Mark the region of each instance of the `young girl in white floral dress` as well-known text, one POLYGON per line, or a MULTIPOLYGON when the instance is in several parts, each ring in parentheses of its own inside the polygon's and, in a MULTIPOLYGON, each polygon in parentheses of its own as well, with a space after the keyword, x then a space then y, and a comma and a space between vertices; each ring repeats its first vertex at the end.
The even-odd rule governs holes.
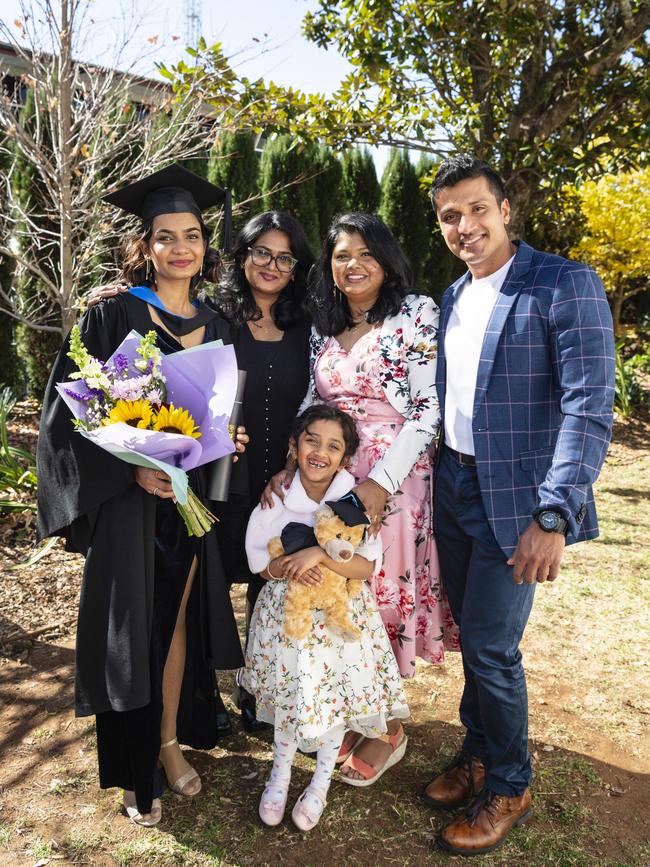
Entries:
POLYGON ((271 560, 267 543, 292 522, 313 526, 316 512, 327 501, 341 500, 355 485, 355 479, 344 467, 360 443, 353 419, 340 410, 322 404, 310 407, 296 420, 289 445, 299 468, 283 501, 275 495, 273 508, 257 508, 252 514, 245 538, 250 570, 268 580, 253 611, 243 685, 257 697, 257 717, 275 725, 273 768, 261 799, 258 813, 267 826, 281 823, 287 801, 292 762, 296 751, 317 752, 317 765, 313 778, 294 806, 292 818, 298 829, 309 830, 317 824, 324 809, 334 767, 346 730, 370 737, 383 737, 393 750, 387 768, 401 759, 408 741, 402 729, 395 735, 387 735, 387 720, 408 717, 408 710, 397 665, 381 619, 367 587, 350 604, 352 618, 361 632, 359 640, 346 640, 326 626, 324 612, 314 611, 312 633, 304 640, 289 639, 284 633, 284 601, 288 580, 310 585, 321 581, 319 565, 327 566, 348 578, 369 579, 381 562, 381 546, 378 538, 368 538, 349 562, 336 563, 317 545, 271 560))

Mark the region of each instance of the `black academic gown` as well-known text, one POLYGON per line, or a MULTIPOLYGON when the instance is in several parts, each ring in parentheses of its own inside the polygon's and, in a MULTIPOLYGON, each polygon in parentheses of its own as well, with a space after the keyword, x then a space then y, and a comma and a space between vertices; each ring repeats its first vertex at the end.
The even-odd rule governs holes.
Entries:
MULTIPOLYGON (((164 566, 173 563, 173 535, 161 539, 156 536, 157 528, 178 517, 169 512, 169 503, 148 495, 134 480, 133 467, 114 457, 74 432, 70 413, 53 386, 56 382, 68 380, 76 365, 66 356, 70 346, 67 339, 55 363, 44 400, 37 454, 38 476, 38 531, 41 538, 53 535, 65 537, 66 549, 86 555, 80 603, 76 652, 75 709, 77 716, 131 711, 148 706, 152 698, 152 631, 156 626, 154 619, 155 564, 163 555, 164 566)), ((244 663, 215 532, 209 532, 199 540, 193 540, 200 563, 188 612, 196 613, 196 626, 188 631, 188 653, 179 714, 179 740, 200 749, 214 747, 216 727, 207 736, 205 726, 198 725, 191 680, 196 666, 205 670, 237 668, 244 663)), ((90 353, 105 361, 133 328, 143 334, 155 327, 159 332, 159 345, 164 353, 180 348, 152 323, 146 304, 126 293, 91 308, 79 322, 82 338, 90 353)), ((219 338, 229 343, 229 326, 217 316, 206 325, 206 340, 219 338)), ((205 502, 205 471, 201 468, 190 473, 190 484, 199 498, 205 502)))

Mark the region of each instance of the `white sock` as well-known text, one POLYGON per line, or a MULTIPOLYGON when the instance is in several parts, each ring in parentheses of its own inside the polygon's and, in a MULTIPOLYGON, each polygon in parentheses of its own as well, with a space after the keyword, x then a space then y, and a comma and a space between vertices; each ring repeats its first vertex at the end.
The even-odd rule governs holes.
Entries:
MULTIPOLYGON (((276 782, 284 784, 290 780, 291 774, 292 764, 298 745, 297 741, 293 740, 283 733, 275 731, 274 740, 274 754, 273 765, 268 784, 272 784, 276 782)), ((281 789, 280 791, 280 797, 284 797, 281 789)), ((275 787, 274 792, 279 791, 275 787)))
POLYGON ((310 784, 310 787, 317 790, 326 796, 330 785, 335 765, 343 740, 345 732, 345 725, 340 725, 330 731, 325 737, 320 740, 317 755, 317 763, 315 771, 310 784))

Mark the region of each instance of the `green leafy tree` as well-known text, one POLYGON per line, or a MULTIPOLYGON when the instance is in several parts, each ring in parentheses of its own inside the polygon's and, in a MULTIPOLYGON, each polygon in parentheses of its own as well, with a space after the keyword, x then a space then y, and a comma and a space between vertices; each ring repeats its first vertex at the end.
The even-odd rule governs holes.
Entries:
MULTIPOLYGON (((56 248, 57 226, 47 213, 47 194, 43 189, 41 179, 33 164, 18 147, 13 147, 6 158, 11 165, 10 199, 8 203, 9 214, 15 216, 14 245, 20 245, 19 254, 13 264, 12 278, 3 295, 7 301, 14 299, 15 322, 14 329, 17 353, 23 381, 28 395, 41 399, 44 392, 52 365, 60 344, 60 322, 50 304, 44 280, 56 285, 58 259, 56 248), (31 247, 30 237, 37 235, 42 255, 37 272, 26 266, 31 247), (38 321, 45 328, 30 328, 30 321, 38 321)), ((36 101, 34 91, 29 89, 18 117, 19 125, 31 135, 35 135, 36 119, 36 101)))
POLYGON ((552 191, 596 173, 636 167, 647 155, 648 125, 648 46, 646 36, 650 23, 649 0, 421 0, 321 0, 317 9, 307 14, 303 27, 308 38, 319 46, 339 51, 354 67, 331 97, 280 88, 276 84, 224 76, 220 45, 202 53, 193 69, 180 70, 179 88, 198 86, 202 95, 219 107, 226 95, 234 98, 249 122, 262 128, 287 131, 306 140, 322 140, 340 149, 354 143, 383 144, 413 148, 441 156, 456 148, 471 152, 493 164, 505 178, 513 210, 511 224, 514 234, 522 233, 526 221, 552 191))
MULTIPOLYGON (((15 320, 6 313, 0 312, 0 385, 8 385, 15 390, 18 386, 18 368, 14 334, 15 320)), ((6 291, 13 278, 14 262, 7 257, 0 255, 0 292, 6 291)), ((5 174, 8 161, 7 156, 0 155, 0 173, 5 174)), ((0 208, 4 214, 8 206, 5 197, 0 190, 0 208)))
POLYGON ((428 289, 427 280, 423 281, 423 270, 429 254, 429 233, 427 225, 427 210, 421 194, 417 172, 406 151, 394 150, 391 155, 384 171, 381 184, 382 197, 379 213, 398 239, 412 266, 415 287, 428 289))
POLYGON ((419 184, 419 192, 424 214, 428 237, 427 251, 423 267, 422 286, 438 303, 446 288, 459 276, 466 270, 464 264, 450 252, 441 234, 436 216, 430 202, 429 193, 432 178, 436 170, 437 161, 431 156, 423 154, 418 162, 416 168, 419 184))
POLYGON ((233 226, 235 232, 239 231, 247 219, 259 209, 260 203, 258 197, 259 189, 258 185, 259 157, 255 150, 255 136, 248 130, 229 131, 225 130, 220 133, 214 146, 210 152, 207 177, 210 181, 222 187, 228 187, 231 191, 234 211, 233 226))
POLYGON ((275 209, 287 211, 300 221, 314 250, 318 249, 320 237, 319 213, 317 201, 316 175, 319 171, 317 146, 311 145, 301 145, 288 135, 280 135, 267 142, 261 157, 259 182, 265 209, 275 209))
POLYGON ((319 232, 320 240, 323 239, 333 217, 344 209, 344 197, 342 183, 342 165, 330 148, 320 143, 316 148, 315 162, 318 172, 315 178, 316 197, 319 219, 319 232))
POLYGON ((342 172, 342 186, 345 203, 345 209, 350 211, 374 213, 378 210, 381 198, 381 189, 377 176, 373 158, 370 152, 367 148, 354 147, 346 150, 341 158, 342 172))
POLYGON ((590 263, 601 278, 611 301, 615 332, 620 335, 622 310, 626 301, 639 293, 649 291, 648 276, 650 269, 650 168, 637 171, 604 176, 597 181, 586 182, 576 191, 586 224, 584 234, 571 251, 574 257, 590 263))

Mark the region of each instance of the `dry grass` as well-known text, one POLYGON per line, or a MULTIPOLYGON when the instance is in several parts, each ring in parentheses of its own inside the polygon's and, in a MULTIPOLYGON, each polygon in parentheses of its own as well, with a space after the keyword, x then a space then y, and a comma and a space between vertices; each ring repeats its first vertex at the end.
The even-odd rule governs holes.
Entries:
MULTIPOLYGON (((242 865, 433 865, 463 862, 437 851, 434 839, 445 817, 430 812, 417 801, 416 792, 456 749, 462 735, 456 709, 461 683, 460 659, 450 655, 444 668, 422 665, 407 689, 413 713, 408 729, 410 744, 405 759, 375 787, 361 790, 334 783, 325 816, 316 830, 304 837, 287 822, 275 830, 262 828, 256 815, 258 797, 271 760, 270 737, 247 737, 238 729, 219 749, 190 756, 204 780, 204 792, 194 801, 165 796, 163 823, 156 829, 136 829, 120 814, 118 793, 98 791, 92 723, 71 715, 72 621, 79 580, 79 561, 58 549, 27 573, 7 568, 29 548, 33 531, 19 522, 5 523, 0 538, 3 614, 0 620, 0 750, 0 865, 71 864, 108 865, 242 865)), ((535 761, 535 819, 514 832, 504 847, 481 861, 484 865, 578 867, 650 864, 648 774, 650 770, 648 664, 648 617, 650 458, 647 418, 617 426, 616 440, 598 486, 602 534, 597 542, 568 549, 562 576, 553 586, 540 587, 523 647, 529 682, 531 743, 535 761)), ((290 795, 295 799, 309 778, 313 760, 299 756, 290 795)), ((224 674, 222 685, 226 693, 230 677, 224 674)))

